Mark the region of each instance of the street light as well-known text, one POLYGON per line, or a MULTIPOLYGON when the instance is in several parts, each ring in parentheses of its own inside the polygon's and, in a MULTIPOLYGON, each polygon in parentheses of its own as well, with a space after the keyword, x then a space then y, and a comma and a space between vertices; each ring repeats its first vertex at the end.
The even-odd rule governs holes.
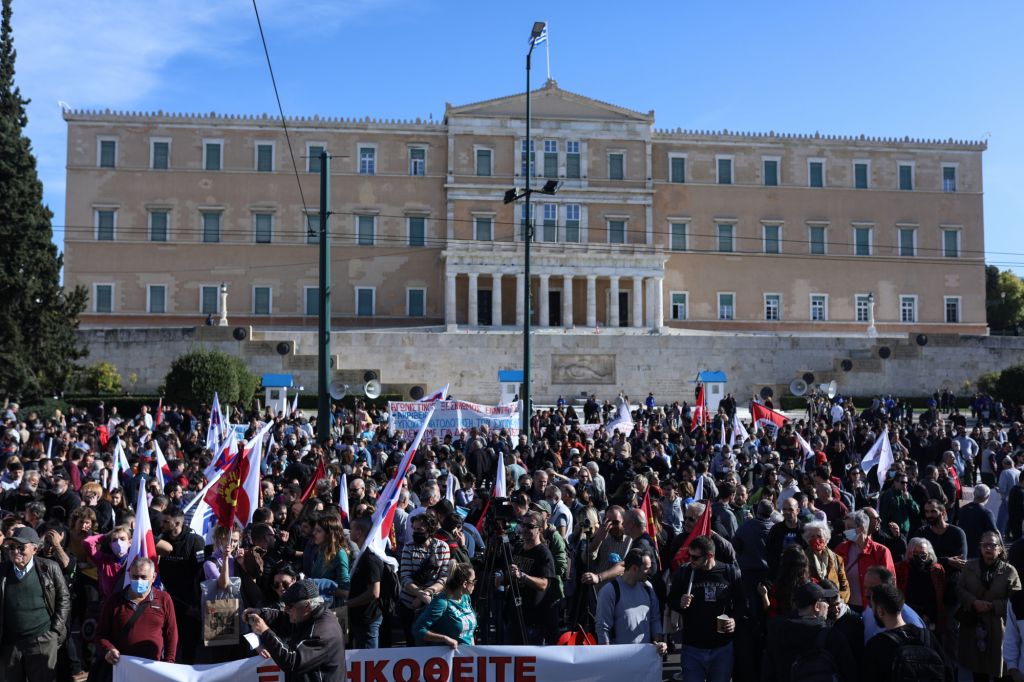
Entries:
MULTIPOLYGON (((533 224, 530 206, 530 198, 533 191, 530 186, 533 169, 533 157, 531 146, 531 92, 530 81, 532 52, 538 39, 542 36, 546 26, 545 22, 538 21, 532 26, 529 48, 526 58, 526 127, 525 140, 526 168, 524 189, 520 191, 515 188, 508 190, 504 196, 504 204, 512 203, 521 198, 525 200, 524 207, 525 225, 524 236, 524 273, 525 281, 523 307, 524 312, 523 329, 523 387, 521 396, 523 405, 521 435, 525 435, 527 444, 531 444, 530 423, 531 404, 530 393, 530 318, 531 314, 530 251, 533 234, 533 224)), ((559 184, 557 180, 548 180, 539 191, 544 194, 552 195, 557 191, 559 184)))
POLYGON ((867 336, 870 338, 877 338, 877 331, 875 325, 875 299, 873 292, 869 292, 867 299, 869 308, 868 312, 869 316, 869 325, 867 331, 867 336))

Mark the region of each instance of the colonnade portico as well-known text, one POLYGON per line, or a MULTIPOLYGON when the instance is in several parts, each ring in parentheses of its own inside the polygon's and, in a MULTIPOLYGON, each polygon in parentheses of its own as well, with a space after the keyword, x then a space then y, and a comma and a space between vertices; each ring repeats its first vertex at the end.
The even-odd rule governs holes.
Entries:
MULTIPOLYGON (((667 258, 659 252, 610 253, 606 250, 581 247, 564 247, 535 257, 531 263, 532 323, 535 328, 614 327, 647 328, 660 331, 664 324, 664 265, 667 258), (577 300, 577 287, 585 287, 585 296, 577 300), (599 291, 604 294, 603 303, 599 303, 599 291)), ((514 244, 453 246, 441 253, 445 264, 445 321, 449 331, 463 325, 475 328, 522 327, 526 313, 523 296, 527 283, 521 262, 522 253, 514 244), (515 280, 515 318, 503 310, 503 285, 513 276, 515 280)))

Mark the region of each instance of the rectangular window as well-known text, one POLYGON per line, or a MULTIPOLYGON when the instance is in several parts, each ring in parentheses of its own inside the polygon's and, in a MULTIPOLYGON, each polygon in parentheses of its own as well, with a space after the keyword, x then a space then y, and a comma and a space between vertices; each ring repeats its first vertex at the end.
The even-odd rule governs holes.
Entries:
POLYGON ((105 139, 99 141, 98 166, 104 168, 115 168, 116 162, 116 148, 117 144, 116 140, 105 139))
POLYGON ((777 225, 763 225, 763 249, 765 254, 779 254, 781 251, 781 226, 777 225))
POLYGON ((166 287, 163 285, 149 285, 147 289, 147 312, 154 314, 164 314, 166 311, 166 287))
POLYGON ((98 284, 94 286, 94 312, 99 313, 112 313, 113 285, 109 284, 98 284))
POLYGON ((359 174, 370 175, 374 175, 376 167, 376 149, 372 147, 359 147, 359 163, 358 170, 359 174))
POLYGON ((670 224, 670 250, 675 251, 686 251, 688 238, 688 224, 684 222, 670 224))
POLYGON ((863 295, 859 294, 855 296, 855 311, 856 321, 866 323, 870 321, 870 296, 866 294, 863 295))
POLYGON ((255 227, 255 243, 268 244, 272 242, 272 229, 273 215, 268 213, 258 213, 254 215, 255 227))
POLYGON ((608 220, 609 242, 611 244, 626 244, 626 221, 622 220, 608 220))
POLYGON ((854 187, 858 189, 867 189, 869 186, 869 164, 866 162, 854 162, 854 187))
POLYGON ((549 242, 553 242, 557 241, 557 205, 553 204, 543 204, 543 211, 542 241, 549 242))
POLYGON ((680 156, 670 156, 670 172, 669 181, 673 183, 685 183, 686 179, 686 157, 680 156))
POLYGON ((899 189, 907 191, 913 190, 913 175, 914 169, 912 164, 899 164, 898 167, 899 185, 899 189))
POLYGON ((764 319, 767 321, 780 321, 781 303, 781 294, 764 294, 764 301, 765 308, 764 313, 764 319))
POLYGON ((942 234, 943 242, 943 256, 950 258, 958 258, 960 255, 960 231, 953 229, 944 229, 942 234))
POLYGON ((168 239, 169 211, 151 211, 149 214, 149 223, 150 241, 157 242, 166 242, 168 239))
POLYGON ((222 168, 222 143, 218 142, 204 142, 204 169, 208 171, 220 171, 222 168))
POLYGON ((916 306, 917 300, 915 296, 900 296, 900 321, 904 323, 912 323, 916 322, 916 306))
POLYGON ((203 212, 201 215, 203 231, 203 243, 216 243, 220 242, 221 214, 218 212, 203 212))
POLYGON ((809 234, 809 252, 814 255, 822 255, 826 254, 826 226, 812 226, 808 228, 809 234))
POLYGON ((827 321, 827 295, 819 294, 810 294, 810 317, 811 321, 827 321))
POLYGON ((304 314, 307 316, 319 316, 319 287, 308 286, 304 288, 304 314))
POLYGON ((426 236, 426 218, 422 216, 410 216, 407 218, 408 224, 408 235, 409 246, 425 246, 426 236))
POLYGON ((765 159, 763 162, 763 180, 765 186, 778 186, 779 182, 779 161, 776 159, 765 159))
POLYGON ((253 314, 260 315, 269 315, 271 311, 271 288, 264 286, 255 286, 253 289, 253 314))
POLYGON ((306 213, 306 244, 319 244, 320 224, 319 213, 306 213))
POLYGON ((153 140, 151 150, 151 169, 164 170, 169 169, 169 163, 170 143, 167 141, 157 141, 153 140))
POLYGON ((577 204, 568 204, 566 208, 565 237, 566 242, 578 243, 581 239, 580 229, 581 227, 581 207, 577 204))
POLYGON ((272 172, 274 169, 274 145, 269 143, 258 143, 256 146, 256 170, 259 172, 272 172))
POLYGON ((410 317, 425 317, 425 289, 419 288, 411 288, 407 290, 407 315, 410 317))
POLYGON ((687 293, 683 292, 672 292, 670 296, 671 308, 670 315, 672 320, 687 320, 687 293))
POLYGON ((899 255, 902 257, 914 257, 916 254, 916 230, 912 228, 898 228, 899 244, 899 255))
POLYGON ((824 187, 825 174, 824 167, 824 161, 816 160, 812 160, 808 162, 809 187, 819 188, 824 187))
POLYGON ((732 293, 718 293, 718 320, 735 320, 735 295, 732 293))
POLYGON ((374 316, 375 312, 374 307, 374 289, 370 288, 356 287, 356 312, 357 316, 366 317, 374 316))
POLYGON ((544 140, 544 177, 551 179, 557 178, 558 164, 558 143, 554 140, 544 140))
POLYGON ((213 286, 202 286, 200 292, 200 314, 218 314, 219 290, 219 286, 213 286))
POLYGON ((409 175, 414 176, 424 176, 426 167, 426 149, 422 147, 409 147, 409 175))
POLYGON ((527 149, 526 140, 521 140, 520 157, 520 172, 523 177, 528 175, 533 178, 536 174, 535 140, 530 140, 529 151, 529 173, 527 169, 527 149))
POLYGON ((944 192, 957 192, 957 167, 949 165, 944 165, 942 168, 942 187, 944 192))
POLYGON ((960 297, 944 297, 945 311, 945 322, 951 324, 956 324, 960 323, 960 297))
POLYGON ((314 173, 319 174, 321 171, 321 156, 325 149, 325 145, 307 145, 307 169, 309 173, 314 173))
POLYGON ((717 181, 718 184, 733 184, 733 159, 730 157, 717 157, 716 161, 717 181))
POLYGON ((475 175, 483 177, 488 177, 492 175, 492 151, 489 149, 477 149, 475 153, 475 175))
POLYGON ((854 255, 859 256, 871 256, 871 228, 865 227, 856 227, 854 230, 854 255))
POLYGON ((375 216, 358 215, 357 218, 357 244, 361 246, 370 246, 374 245, 375 239, 375 216))
POLYGON ((490 241, 493 239, 492 218, 477 216, 474 221, 474 239, 480 241, 490 241))
POLYGON ((624 175, 625 155, 622 153, 610 153, 608 156, 608 177, 612 180, 624 180, 624 175))
POLYGON ((730 224, 717 224, 717 242, 718 246, 717 250, 721 252, 734 252, 734 225, 730 224))
POLYGON ((96 210, 96 239, 99 241, 113 241, 115 237, 116 217, 116 210, 96 210))
POLYGON ((581 177, 581 160, 580 143, 577 141, 570 141, 566 143, 566 178, 577 179, 581 177))

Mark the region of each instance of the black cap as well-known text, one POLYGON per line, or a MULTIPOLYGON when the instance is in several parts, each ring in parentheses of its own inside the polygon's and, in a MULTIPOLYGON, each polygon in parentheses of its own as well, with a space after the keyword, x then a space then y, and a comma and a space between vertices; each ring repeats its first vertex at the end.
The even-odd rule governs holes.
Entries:
POLYGON ((292 605, 302 601, 312 599, 319 596, 319 591, 313 581, 309 579, 304 579, 294 583, 286 590, 282 596, 282 602, 286 605, 292 605))
POLYGON ((61 468, 55 468, 51 477, 55 480, 69 480, 69 474, 65 469, 61 468))
POLYGON ((812 582, 807 582, 798 588, 793 597, 794 604, 798 608, 803 608, 811 606, 817 602, 822 601, 826 602, 838 596, 838 592, 834 589, 826 589, 819 585, 812 582))
POLYGON ((37 533, 33 528, 26 526, 21 526, 15 530, 13 534, 8 538, 9 540, 19 544, 34 544, 38 546, 41 542, 37 533))

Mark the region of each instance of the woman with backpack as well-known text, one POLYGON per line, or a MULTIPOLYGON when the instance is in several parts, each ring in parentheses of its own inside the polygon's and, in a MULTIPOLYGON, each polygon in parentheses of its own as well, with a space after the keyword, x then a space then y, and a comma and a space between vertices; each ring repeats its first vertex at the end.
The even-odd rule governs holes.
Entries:
POLYGON ((957 589, 960 605, 956 615, 960 625, 958 658, 960 665, 973 673, 975 682, 986 682, 999 679, 1006 673, 1002 650, 1008 601, 1012 593, 1021 591, 1021 583, 1015 568, 1006 561, 1001 535, 996 531, 989 531, 982 534, 980 546, 981 556, 977 559, 970 559, 963 570, 957 589))

